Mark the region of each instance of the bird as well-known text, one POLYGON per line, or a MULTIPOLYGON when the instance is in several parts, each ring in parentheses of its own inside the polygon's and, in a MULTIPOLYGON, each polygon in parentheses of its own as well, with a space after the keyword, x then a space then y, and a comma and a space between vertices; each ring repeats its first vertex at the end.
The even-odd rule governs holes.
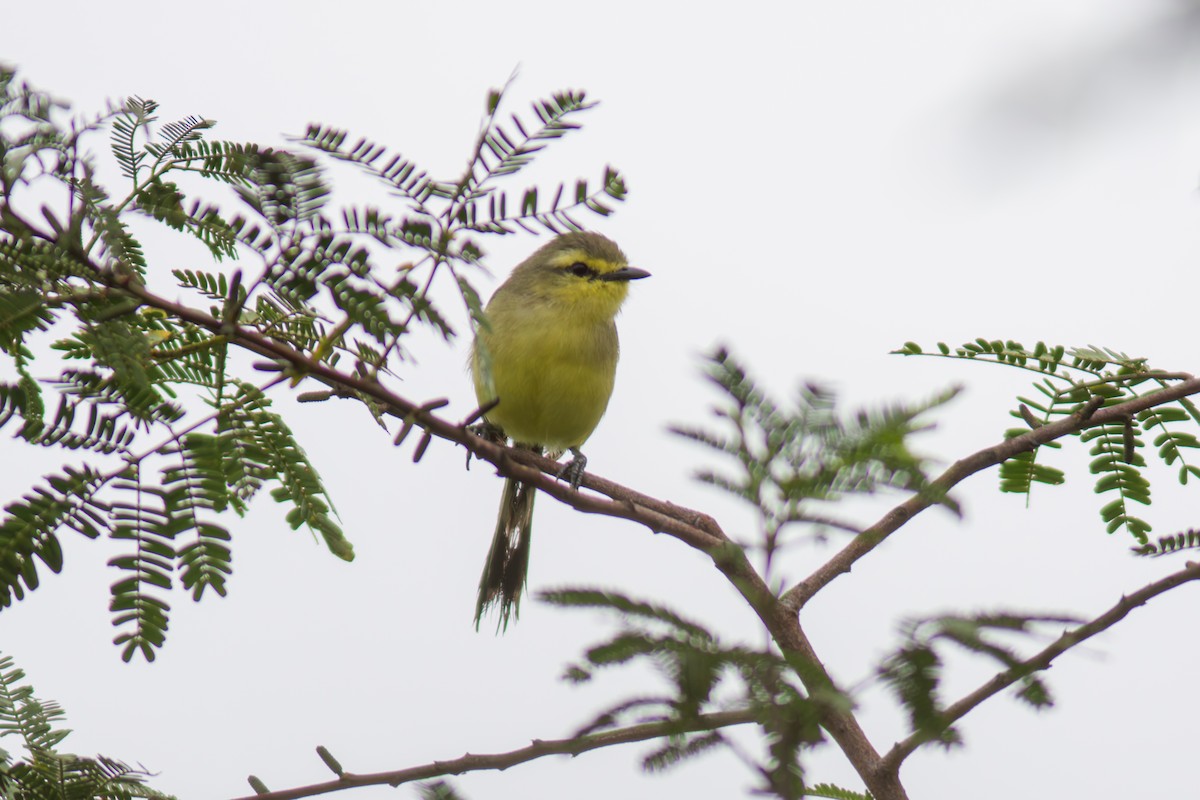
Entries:
MULTIPOLYGON (((477 325, 469 364, 477 399, 484 412, 485 436, 558 458, 566 450, 573 457, 559 472, 577 491, 587 461, 580 449, 601 421, 613 390, 620 345, 614 320, 627 296, 630 282, 650 276, 647 271, 631 266, 618 244, 598 233, 578 231, 557 235, 516 267, 487 303, 481 324, 477 325)), ((475 614, 476 631, 489 608, 498 608, 497 631, 506 630, 511 618, 516 618, 527 578, 535 488, 509 477, 505 481, 496 527, 480 581, 475 614)))

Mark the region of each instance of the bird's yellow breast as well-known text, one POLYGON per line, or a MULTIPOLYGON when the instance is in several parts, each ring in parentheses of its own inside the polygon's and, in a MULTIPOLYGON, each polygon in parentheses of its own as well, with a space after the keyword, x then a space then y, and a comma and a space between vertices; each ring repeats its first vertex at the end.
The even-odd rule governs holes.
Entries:
POLYGON ((615 306, 610 313, 594 314, 573 304, 534 302, 508 303, 499 292, 486 309, 490 328, 479 330, 472 365, 476 394, 481 405, 499 397, 499 404, 486 415, 489 421, 498 426, 515 442, 540 445, 553 452, 582 445, 595 429, 607 407, 613 387, 618 354, 618 339, 612 316, 615 306))

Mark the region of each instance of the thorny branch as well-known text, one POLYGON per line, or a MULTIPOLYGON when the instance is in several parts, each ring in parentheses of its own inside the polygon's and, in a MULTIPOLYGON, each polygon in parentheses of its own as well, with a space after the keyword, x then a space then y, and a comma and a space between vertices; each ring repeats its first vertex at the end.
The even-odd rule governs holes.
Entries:
MULTIPOLYGON (((949 706, 941 713, 947 725, 951 725, 983 702, 1029 674, 1049 668, 1056 658, 1082 642, 1108 629, 1126 617, 1131 611, 1163 593, 1189 582, 1200 580, 1200 563, 1188 562, 1184 568, 1123 597, 1107 611, 1089 622, 1064 632, 1058 639, 1038 653, 1015 666, 994 676, 975 690, 949 706)), ((898 770, 900 763, 920 746, 929 741, 929 737, 915 733, 892 747, 880 766, 886 769, 898 770)))
POLYGON ((306 786, 248 796, 237 800, 294 800, 354 788, 376 785, 398 786, 410 782, 483 770, 502 770, 548 756, 557 755, 575 755, 608 746, 644 741, 675 734, 712 730, 756 721, 753 714, 746 709, 701 715, 689 724, 672 721, 654 722, 564 739, 552 740, 534 740, 529 746, 508 752, 495 754, 467 754, 461 757, 393 771, 359 774, 342 771, 335 780, 306 786))
POLYGON ((853 565, 916 515, 928 508, 966 478, 1015 456, 1087 428, 1123 421, 1140 411, 1169 403, 1200 392, 1200 379, 1187 374, 1178 384, 1099 410, 1087 407, 1068 417, 1042 426, 961 459, 953 464, 931 483, 928 491, 915 495, 892 509, 874 524, 867 528, 809 576, 784 594, 783 602, 798 611, 822 589, 840 575, 851 571, 853 565))
MULTIPOLYGON (((413 457, 418 460, 433 437, 461 444, 473 456, 493 464, 502 475, 518 478, 580 511, 628 519, 642 524, 654 532, 667 534, 710 556, 717 567, 753 608, 810 693, 823 696, 840 691, 818 657, 799 621, 799 611, 813 596, 881 544, 884 540, 967 478, 1016 455, 1090 427, 1123 420, 1136 412, 1200 393, 1200 379, 1188 376, 1172 386, 1102 410, 1091 404, 1072 416, 1040 427, 959 460, 934 481, 929 489, 896 506, 800 583, 779 596, 772 592, 741 550, 709 515, 662 501, 594 475, 585 475, 581 484, 599 494, 587 494, 571 490, 555 478, 560 465, 550 459, 492 442, 471 432, 464 424, 445 420, 432 412, 444 402, 416 403, 391 391, 376 380, 345 373, 256 331, 242 328, 156 295, 128 276, 119 276, 96 269, 108 284, 144 304, 226 337, 230 343, 272 360, 274 369, 319 381, 339 396, 369 398, 393 416, 425 431, 413 457)), ((898 772, 901 761, 923 742, 912 740, 882 758, 850 710, 826 702, 817 708, 821 723, 846 756, 874 796, 880 800, 907 800, 898 772)), ((962 715, 1004 686, 989 691, 991 683, 951 708, 962 715)), ((1057 643, 1061 650, 1047 654, 1050 660, 1083 639, 1064 638, 1057 643)), ((277 794, 277 798, 305 796, 301 794, 277 794)), ((1104 628, 1125 616, 1126 608, 1104 628)), ((1007 672, 993 679, 1003 683, 1007 672)), ((1145 590, 1153 597, 1155 584, 1145 590)))

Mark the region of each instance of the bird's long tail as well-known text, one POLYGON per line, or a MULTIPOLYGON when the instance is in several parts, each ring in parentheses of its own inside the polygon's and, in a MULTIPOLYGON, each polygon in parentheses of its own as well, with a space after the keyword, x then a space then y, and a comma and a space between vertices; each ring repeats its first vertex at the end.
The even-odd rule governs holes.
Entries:
POLYGON ((509 477, 505 482, 503 494, 494 535, 481 578, 474 622, 477 629, 484 614, 495 604, 499 607, 498 630, 506 629, 510 619, 519 616, 519 604, 526 581, 530 553, 531 525, 536 489, 509 477))

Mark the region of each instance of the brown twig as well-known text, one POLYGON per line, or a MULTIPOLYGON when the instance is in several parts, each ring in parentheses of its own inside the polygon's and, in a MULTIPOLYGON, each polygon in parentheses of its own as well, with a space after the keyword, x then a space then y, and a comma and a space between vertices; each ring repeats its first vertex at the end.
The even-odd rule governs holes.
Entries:
POLYGON ((1190 376, 1177 384, 1100 410, 1087 404, 1077 413, 979 451, 956 462, 931 483, 929 491, 915 495, 892 509, 873 525, 867 528, 809 576, 784 594, 783 603, 798 611, 822 589, 840 575, 850 572, 855 563, 873 550, 889 536, 918 514, 933 505, 966 478, 1015 456, 1087 428, 1122 422, 1142 410, 1178 400, 1200 392, 1200 378, 1190 376))
POLYGON ((376 785, 398 786, 410 782, 483 770, 502 770, 552 755, 575 755, 608 746, 638 742, 683 733, 710 730, 753 722, 756 716, 749 709, 700 715, 687 723, 676 721, 653 722, 571 738, 552 740, 534 740, 529 746, 504 753, 490 754, 467 754, 461 757, 393 771, 359 774, 343 771, 336 780, 300 787, 246 796, 237 800, 294 800, 354 788, 376 785))
MULTIPOLYGON (((407 424, 421 427, 432 436, 457 443, 465 447, 476 457, 494 464, 501 473, 529 483, 580 511, 624 518, 639 522, 656 532, 666 533, 706 552, 729 541, 714 519, 700 512, 673 505, 596 476, 585 475, 582 485, 608 496, 607 500, 573 490, 555 478, 559 465, 554 461, 520 449, 506 447, 473 434, 463 426, 433 415, 431 404, 421 404, 398 395, 375 380, 337 370, 290 347, 252 330, 239 327, 225 334, 230 343, 290 367, 294 372, 324 384, 336 391, 369 397, 407 424)), ((221 321, 204 312, 158 296, 137 282, 121 282, 120 287, 145 305, 156 308, 187 322, 215 333, 221 329, 221 321)))
MULTIPOLYGON (((840 692, 799 624, 798 611, 808 600, 919 513, 934 504, 965 478, 1014 456, 1089 427, 1120 421, 1139 411, 1200 393, 1200 380, 1189 377, 1175 385, 1105 409, 1090 403, 1074 416, 1051 423, 968 456, 952 465, 923 492, 896 506, 802 582, 778 598, 749 562, 743 549, 729 540, 714 519, 705 514, 659 500, 594 475, 585 475, 581 485, 603 496, 575 491, 557 479, 558 463, 525 450, 510 448, 471 433, 466 427, 435 416, 430 408, 393 393, 374 379, 344 373, 249 328, 222 331, 220 322, 209 315, 150 293, 142 285, 131 282, 119 286, 142 302, 216 333, 225 332, 231 343, 256 353, 340 392, 369 398, 390 414, 424 430, 422 450, 430 436, 461 444, 473 456, 492 463, 500 473, 531 484, 579 511, 629 519, 666 534, 708 554, 718 568, 751 605, 810 693, 817 698, 840 692)), ((851 712, 836 703, 818 703, 821 722, 873 794, 881 800, 905 800, 907 796, 891 763, 880 756, 851 712)), ((348 788, 345 779, 321 791, 348 788)), ((277 794, 269 797, 306 796, 277 794)))
MULTIPOLYGON (((1200 563, 1189 562, 1186 567, 1121 598, 1113 607, 1089 622, 1064 632, 1058 639, 1035 655, 996 675, 975 690, 946 708, 942 715, 947 725, 954 723, 982 703, 1031 673, 1048 669, 1056 658, 1086 640, 1108 629, 1126 617, 1131 611, 1163 593, 1189 582, 1200 580, 1200 563)), ((932 738, 925 734, 915 733, 893 746, 880 764, 880 770, 896 773, 905 758, 932 738)))

